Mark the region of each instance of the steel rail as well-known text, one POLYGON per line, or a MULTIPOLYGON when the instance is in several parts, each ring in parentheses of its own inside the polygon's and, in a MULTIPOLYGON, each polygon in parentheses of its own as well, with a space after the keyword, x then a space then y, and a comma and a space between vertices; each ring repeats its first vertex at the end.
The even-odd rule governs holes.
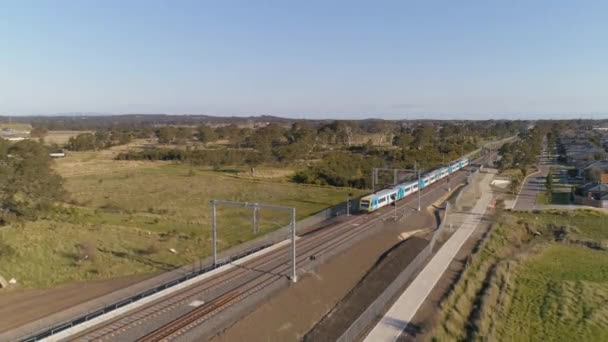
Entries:
MULTIPOLYGON (((169 306, 176 306, 191 297, 200 295, 248 274, 251 269, 263 265, 268 271, 258 270, 261 274, 249 281, 235 286, 242 288, 251 282, 267 276, 263 281, 275 281, 283 276, 280 272, 272 272, 289 262, 288 257, 284 255, 286 247, 282 247, 276 250, 261 256, 213 277, 199 285, 195 285, 168 298, 164 298, 151 303, 142 309, 121 317, 91 331, 85 332, 85 336, 89 336, 97 331, 104 330, 118 321, 130 317, 137 316, 136 320, 131 320, 95 338, 102 338, 112 332, 130 325, 150 315, 137 314, 152 308, 162 302, 173 299, 168 305, 157 309, 152 313, 165 310, 169 306), (277 254, 280 258, 276 258, 277 254)), ((299 258, 307 265, 312 251, 319 250, 324 251, 332 249, 348 242, 362 231, 367 230, 369 226, 381 220, 390 215, 390 211, 369 219, 369 216, 361 216, 352 221, 337 225, 330 229, 313 233, 300 239, 298 247, 305 249, 299 258), (309 249, 304 247, 321 241, 321 244, 309 249), (353 228, 352 224, 357 222, 364 223, 353 228), (333 242, 339 234, 341 240, 336 243, 333 242), (345 231, 348 235, 344 236, 345 231)), ((231 305, 244 295, 241 295, 227 301, 231 305)), ((225 305, 216 308, 211 311, 220 311, 227 306, 225 305)), ((225 293, 209 303, 213 303, 220 298, 224 298, 225 293)), ((407 203, 415 200, 411 197, 407 203)), ((437 188, 429 187, 429 191, 437 188)), ((288 270, 284 266, 281 270, 288 270)), ((181 317, 188 317, 189 313, 181 317)), ((463 178, 463 172, 459 172, 463 178)), ((198 309, 191 312, 198 312, 198 309)))

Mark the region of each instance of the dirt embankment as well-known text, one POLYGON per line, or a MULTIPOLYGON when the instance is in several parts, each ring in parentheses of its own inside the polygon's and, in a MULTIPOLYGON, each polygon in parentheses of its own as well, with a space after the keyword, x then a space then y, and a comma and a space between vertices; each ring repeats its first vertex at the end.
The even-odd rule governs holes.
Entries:
POLYGON ((142 281, 151 276, 149 275, 135 275, 109 280, 105 280, 86 282, 81 282, 68 284, 52 289, 4 290, 0 292, 0 332, 4 332, 76 305, 142 281))
POLYGON ((429 242, 426 238, 412 237, 401 242, 383 254, 377 261, 372 268, 357 285, 348 294, 345 298, 338 303, 334 309, 330 312, 304 337, 304 341, 335 341, 350 325, 393 281, 408 265, 429 242))

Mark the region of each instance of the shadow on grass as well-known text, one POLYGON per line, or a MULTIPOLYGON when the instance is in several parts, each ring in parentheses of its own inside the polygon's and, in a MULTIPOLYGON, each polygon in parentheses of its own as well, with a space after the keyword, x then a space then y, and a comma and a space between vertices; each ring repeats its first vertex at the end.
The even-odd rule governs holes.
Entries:
POLYGON ((242 172, 242 170, 231 168, 222 168, 214 170, 214 172, 224 173, 231 174, 237 174, 241 172, 242 172))
POLYGON ((138 250, 134 252, 141 255, 136 255, 125 252, 108 250, 109 249, 99 249, 99 251, 103 253, 110 254, 115 257, 121 258, 140 263, 149 266, 153 267, 160 270, 169 271, 176 269, 178 266, 168 263, 153 260, 144 256, 145 254, 138 250))

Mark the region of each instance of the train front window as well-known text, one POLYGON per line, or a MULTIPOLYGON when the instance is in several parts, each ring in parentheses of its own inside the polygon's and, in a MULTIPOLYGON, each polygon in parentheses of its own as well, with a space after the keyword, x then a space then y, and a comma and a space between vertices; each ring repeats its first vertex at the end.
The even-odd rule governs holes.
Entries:
POLYGON ((360 203, 360 207, 363 208, 368 208, 369 206, 369 202, 367 201, 361 201, 360 203))

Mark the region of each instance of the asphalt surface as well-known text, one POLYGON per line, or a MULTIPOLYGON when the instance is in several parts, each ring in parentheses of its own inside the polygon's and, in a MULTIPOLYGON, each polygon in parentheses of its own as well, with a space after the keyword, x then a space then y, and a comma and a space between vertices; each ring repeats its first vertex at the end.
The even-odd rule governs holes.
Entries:
POLYGON ((556 164, 556 156, 547 153, 546 149, 543 149, 538 164, 539 171, 536 172, 529 175, 525 180, 521 190, 517 197, 513 207, 514 210, 520 210, 522 211, 535 209, 537 201, 537 194, 546 190, 545 185, 547 175, 551 167, 556 164))

